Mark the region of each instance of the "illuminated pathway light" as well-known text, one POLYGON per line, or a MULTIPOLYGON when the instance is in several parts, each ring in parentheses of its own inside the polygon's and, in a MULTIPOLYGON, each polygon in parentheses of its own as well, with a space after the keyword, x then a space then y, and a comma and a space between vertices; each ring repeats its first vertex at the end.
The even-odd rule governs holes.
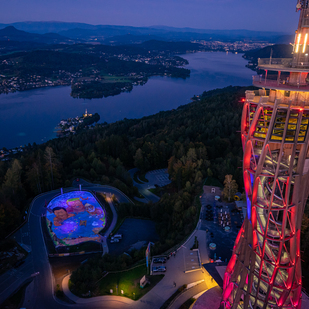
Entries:
POLYGON ((309 120, 309 85, 308 80, 309 64, 308 55, 304 53, 308 44, 309 22, 308 1, 298 1, 297 7, 301 14, 294 47, 293 59, 259 59, 259 68, 269 73, 277 74, 277 80, 267 78, 254 77, 253 84, 261 89, 254 91, 246 91, 246 99, 244 103, 241 127, 241 136, 244 153, 243 166, 243 174, 248 208, 247 215, 236 239, 231 259, 228 264, 224 277, 223 293, 220 308, 231 309, 272 309, 301 309, 301 287, 302 281, 300 247, 300 239, 302 219, 305 205, 309 191, 309 136, 308 132, 309 120))

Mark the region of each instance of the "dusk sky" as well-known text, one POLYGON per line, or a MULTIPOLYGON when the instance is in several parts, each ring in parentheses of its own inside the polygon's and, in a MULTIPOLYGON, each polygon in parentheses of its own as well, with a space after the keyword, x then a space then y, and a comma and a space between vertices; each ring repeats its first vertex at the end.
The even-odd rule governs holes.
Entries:
POLYGON ((299 14, 295 14, 296 0, 48 0, 0 0, 1 9, 0 14, 0 23, 7 23, 23 21, 56 21, 79 22, 94 24, 125 25, 136 26, 146 26, 161 25, 177 27, 188 27, 206 29, 239 29, 260 30, 279 31, 293 33, 296 28, 299 14))

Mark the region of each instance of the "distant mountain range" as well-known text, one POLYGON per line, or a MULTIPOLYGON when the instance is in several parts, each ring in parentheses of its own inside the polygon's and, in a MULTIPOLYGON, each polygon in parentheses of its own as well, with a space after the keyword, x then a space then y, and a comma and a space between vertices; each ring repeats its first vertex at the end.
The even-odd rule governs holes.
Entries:
POLYGON ((0 29, 12 26, 19 30, 38 35, 42 35, 42 37, 32 37, 32 41, 40 41, 43 43, 48 43, 52 40, 59 42, 66 43, 72 40, 96 42, 107 44, 134 44, 153 39, 157 40, 174 41, 211 40, 231 41, 242 40, 250 40, 286 43, 290 40, 290 36, 285 33, 260 31, 240 30, 215 30, 187 28, 178 28, 162 26, 142 27, 103 25, 94 25, 82 23, 50 22, 20 22, 9 24, 0 24, 0 29))
POLYGON ((26 32, 21 30, 17 30, 14 26, 8 26, 3 29, 0 29, 0 41, 8 41, 29 42, 34 42, 44 44, 50 44, 73 43, 73 40, 56 33, 37 34, 33 33, 26 32))

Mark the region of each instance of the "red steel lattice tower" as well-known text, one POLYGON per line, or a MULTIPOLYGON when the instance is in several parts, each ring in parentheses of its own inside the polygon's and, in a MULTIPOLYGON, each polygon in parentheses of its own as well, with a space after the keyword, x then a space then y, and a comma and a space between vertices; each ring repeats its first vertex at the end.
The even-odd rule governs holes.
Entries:
POLYGON ((270 308, 301 309, 302 280, 300 250, 300 239, 302 218, 309 191, 309 135, 308 131, 309 121, 309 14, 308 1, 297 2, 297 11, 301 12, 291 59, 259 59, 259 67, 265 74, 253 77, 253 84, 261 89, 257 91, 246 91, 246 98, 243 108, 241 135, 244 152, 243 168, 245 189, 247 200, 247 216, 236 239, 232 256, 225 273, 222 299, 220 308, 266 309, 270 308))

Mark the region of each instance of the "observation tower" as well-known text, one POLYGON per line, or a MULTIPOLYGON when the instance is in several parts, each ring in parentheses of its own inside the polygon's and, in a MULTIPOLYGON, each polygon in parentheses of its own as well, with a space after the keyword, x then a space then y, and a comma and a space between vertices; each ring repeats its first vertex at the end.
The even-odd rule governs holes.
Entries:
POLYGON ((231 259, 227 267, 224 277, 223 293, 220 308, 266 309, 274 308, 301 309, 302 281, 300 246, 301 225, 304 209, 309 192, 309 136, 308 132, 309 120, 309 1, 298 1, 296 9, 301 13, 292 54, 290 59, 259 59, 258 66, 265 74, 253 77, 253 85, 261 89, 257 91, 247 91, 242 113, 241 135, 244 152, 243 166, 244 180, 247 202, 247 216, 236 239, 231 259))

